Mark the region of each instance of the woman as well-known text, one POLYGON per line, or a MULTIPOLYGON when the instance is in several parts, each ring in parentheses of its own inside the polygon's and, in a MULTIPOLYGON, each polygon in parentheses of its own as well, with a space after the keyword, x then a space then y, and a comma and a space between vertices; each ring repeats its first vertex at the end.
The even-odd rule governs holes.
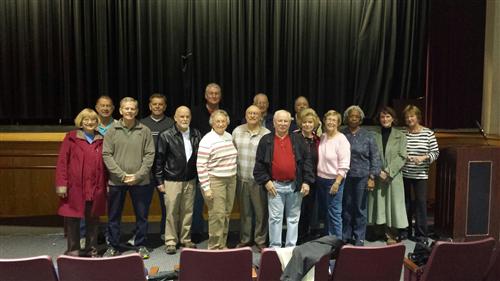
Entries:
POLYGON ((212 130, 203 137, 200 142, 197 157, 197 169, 201 188, 203 192, 203 196, 208 208, 208 220, 209 232, 208 249, 225 249, 227 240, 230 215, 232 211, 236 188, 237 156, 237 151, 233 144, 232 135, 225 131, 230 122, 227 112, 223 110, 216 110, 211 115, 209 121, 212 130))
POLYGON ((404 133, 393 127, 396 121, 396 116, 395 112, 391 107, 385 106, 378 112, 378 118, 380 126, 375 129, 375 139, 381 158, 381 171, 377 178, 375 189, 368 194, 368 224, 376 226, 377 230, 383 230, 388 244, 393 244, 397 242, 398 233, 398 229, 403 229, 408 226, 405 205, 403 179, 401 171, 406 161, 406 137, 404 133))
POLYGON ((349 169, 351 153, 350 144, 345 135, 338 131, 341 121, 341 115, 337 112, 333 110, 329 110, 324 116, 323 120, 325 133, 321 137, 318 152, 319 156, 318 159, 316 184, 318 189, 318 197, 321 212, 326 213, 325 224, 325 234, 334 235, 340 239, 342 238, 342 202, 344 186, 344 179, 349 169))
MULTIPOLYGON (((405 190, 406 208, 408 219, 408 223, 412 221, 413 213, 415 209, 415 231, 414 235, 417 241, 427 242, 427 185, 429 168, 430 164, 438 158, 439 154, 438 145, 433 131, 419 124, 422 118, 420 109, 413 105, 408 105, 403 112, 407 127, 406 131, 407 143, 407 155, 406 162, 403 168, 403 177, 405 190), (412 191, 415 196, 414 201, 410 200, 412 191)), ((412 236, 412 227, 410 223, 407 235, 412 236)))
POLYGON ((360 126, 364 117, 364 113, 359 106, 352 105, 344 113, 344 120, 347 121, 347 128, 342 130, 351 145, 351 156, 350 169, 347 176, 344 188, 342 217, 343 223, 343 240, 352 243, 357 246, 363 246, 366 234, 367 212, 366 192, 367 188, 373 188, 375 184, 374 180, 376 176, 380 174, 380 160, 378 151, 373 134, 360 126))
MULTIPOLYGON (((318 161, 318 154, 319 138, 315 132, 319 125, 319 118, 315 111, 310 108, 306 108, 299 113, 297 121, 301 129, 296 133, 301 135, 304 139, 312 159, 314 175, 316 173, 316 168, 318 161)), ((300 218, 299 221, 299 241, 304 242, 304 241, 310 233, 310 228, 314 227, 312 219, 313 219, 316 199, 315 184, 310 185, 309 195, 304 197, 302 201, 300 218)))
POLYGON ((94 110, 87 108, 80 112, 74 120, 76 127, 81 128, 68 133, 61 145, 56 168, 56 193, 60 198, 60 205, 57 213, 64 217, 67 234, 67 246, 66 255, 78 256, 80 247, 80 220, 84 217, 87 225, 85 255, 94 257, 98 256, 97 249, 98 217, 106 213, 106 185, 107 179, 102 158, 102 152, 103 136, 96 131, 100 119, 94 110))

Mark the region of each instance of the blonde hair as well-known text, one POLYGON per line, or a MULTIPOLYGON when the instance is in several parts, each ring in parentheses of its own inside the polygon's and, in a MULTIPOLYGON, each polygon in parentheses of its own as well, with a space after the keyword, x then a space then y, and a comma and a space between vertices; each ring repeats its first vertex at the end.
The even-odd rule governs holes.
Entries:
POLYGON ((417 118, 420 123, 422 120, 422 115, 421 110, 416 106, 411 104, 407 106, 406 106, 402 113, 405 118, 409 114, 414 114, 417 118))
POLYGON ((300 127, 302 127, 303 120, 307 117, 312 117, 313 119, 314 124, 314 128, 317 128, 319 125, 319 118, 317 114, 314 109, 310 108, 304 108, 297 116, 297 125, 300 127))
POLYGON ((329 110, 324 114, 323 118, 323 122, 326 123, 326 119, 330 116, 334 116, 336 117, 338 122, 338 125, 339 127, 342 123, 342 117, 340 113, 334 110, 329 110))
POLYGON ((209 125, 212 126, 213 124, 213 120, 217 115, 221 115, 226 117, 227 121, 227 125, 231 124, 230 123, 230 119, 228 114, 225 110, 219 109, 217 110, 215 110, 210 116, 209 121, 209 125))
POLYGON ((89 108, 85 108, 75 117, 74 122, 75 126, 79 128, 82 126, 83 119, 87 118, 96 120, 98 124, 101 122, 99 115, 92 109, 89 108))

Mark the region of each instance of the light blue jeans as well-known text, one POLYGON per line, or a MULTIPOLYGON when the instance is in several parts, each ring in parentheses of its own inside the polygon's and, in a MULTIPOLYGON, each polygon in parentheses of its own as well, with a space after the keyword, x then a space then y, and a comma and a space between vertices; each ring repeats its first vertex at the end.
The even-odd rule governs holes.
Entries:
POLYGON ((300 216, 302 197, 301 192, 295 192, 295 181, 287 182, 272 181, 277 192, 277 196, 274 197, 268 194, 269 227, 269 231, 270 247, 278 248, 282 247, 282 225, 284 216, 286 217, 287 227, 286 240, 285 247, 291 247, 296 245, 298 234, 298 225, 300 216))

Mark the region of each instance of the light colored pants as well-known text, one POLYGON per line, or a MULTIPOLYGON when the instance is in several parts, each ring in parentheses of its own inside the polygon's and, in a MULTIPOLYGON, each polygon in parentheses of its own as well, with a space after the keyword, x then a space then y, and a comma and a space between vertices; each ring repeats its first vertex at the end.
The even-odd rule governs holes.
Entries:
POLYGON ((298 225, 300 216, 302 197, 301 192, 295 192, 295 182, 283 182, 273 181, 274 186, 278 194, 274 197, 268 194, 269 227, 269 231, 270 247, 277 248, 282 247, 282 225, 284 216, 286 217, 287 227, 286 240, 285 247, 291 247, 296 245, 298 234, 298 225))
POLYGON ((232 211, 236 189, 236 175, 228 177, 218 177, 210 176, 209 179, 210 185, 213 195, 213 199, 208 201, 205 197, 205 203, 207 204, 208 212, 208 230, 209 234, 208 245, 208 250, 223 249, 227 247, 226 244, 227 240, 230 216, 232 211))
POLYGON ((165 191, 164 199, 166 207, 165 241, 165 245, 175 245, 179 242, 183 244, 191 241, 190 235, 193 213, 194 195, 194 191, 196 180, 182 182, 170 181, 164 181, 165 191))
POLYGON ((252 219, 255 214, 255 229, 253 235, 255 243, 259 245, 265 245, 268 233, 267 229, 268 225, 267 220, 267 207, 266 192, 264 188, 256 183, 252 180, 238 180, 238 196, 240 204, 240 243, 250 243, 252 236, 252 219))

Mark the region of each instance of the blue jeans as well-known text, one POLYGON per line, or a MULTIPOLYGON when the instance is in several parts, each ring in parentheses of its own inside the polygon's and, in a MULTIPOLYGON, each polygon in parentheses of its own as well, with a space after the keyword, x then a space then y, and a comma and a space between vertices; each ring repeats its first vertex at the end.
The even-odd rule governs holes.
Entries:
POLYGON ((109 218, 108 227, 109 239, 110 245, 116 248, 119 246, 120 238, 120 230, 122 213, 127 191, 129 191, 135 213, 136 221, 135 246, 144 246, 146 241, 146 237, 148 230, 148 217, 149 209, 153 193, 153 189, 152 185, 137 185, 131 186, 125 185, 127 186, 109 186, 108 201, 108 214, 109 218))
POLYGON ((295 182, 283 182, 273 181, 274 186, 278 194, 274 197, 268 194, 269 227, 269 231, 270 247, 278 248, 282 247, 282 225, 284 216, 286 216, 287 226, 286 240, 285 247, 295 246, 298 238, 298 222, 299 222, 302 197, 301 192, 295 192, 295 182))
POLYGON ((330 189, 336 179, 328 179, 317 177, 316 180, 316 186, 318 189, 318 197, 319 207, 320 211, 324 214, 326 213, 325 220, 325 235, 335 235, 338 239, 342 239, 342 205, 344 186, 345 181, 343 180, 339 186, 338 192, 334 195, 330 194, 330 189))
POLYGON ((343 201, 342 219, 343 221, 343 235, 342 237, 344 241, 354 240, 356 245, 363 245, 366 233, 367 215, 367 186, 368 176, 364 177, 355 177, 347 176, 345 181, 343 201))

